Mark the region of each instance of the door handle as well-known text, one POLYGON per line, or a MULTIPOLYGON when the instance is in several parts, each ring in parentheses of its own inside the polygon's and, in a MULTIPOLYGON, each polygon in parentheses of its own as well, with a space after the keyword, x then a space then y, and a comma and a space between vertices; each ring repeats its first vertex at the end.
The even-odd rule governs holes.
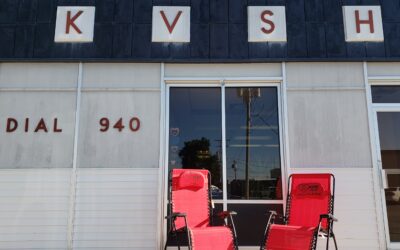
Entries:
POLYGON ((385 170, 383 169, 381 169, 380 172, 381 178, 382 188, 385 189, 389 188, 388 183, 387 174, 385 170))

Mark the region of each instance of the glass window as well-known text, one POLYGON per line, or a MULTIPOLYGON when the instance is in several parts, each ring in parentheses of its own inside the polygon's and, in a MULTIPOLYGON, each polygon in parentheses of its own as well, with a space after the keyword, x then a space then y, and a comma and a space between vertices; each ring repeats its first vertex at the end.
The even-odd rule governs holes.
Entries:
POLYGON ((227 163, 227 177, 228 199, 281 199, 282 197, 279 181, 281 176, 280 159, 279 125, 278 110, 277 89, 274 87, 240 88, 226 88, 226 129, 227 151, 226 157, 227 163))
POLYGON ((371 87, 372 95, 372 99, 373 103, 400 103, 400 86, 373 86, 371 87))
POLYGON ((222 199, 222 162, 221 158, 222 152, 221 103, 221 88, 185 88, 170 88, 170 106, 169 147, 169 170, 176 168, 184 168, 207 169, 211 172, 212 180, 212 193, 214 199, 222 199))

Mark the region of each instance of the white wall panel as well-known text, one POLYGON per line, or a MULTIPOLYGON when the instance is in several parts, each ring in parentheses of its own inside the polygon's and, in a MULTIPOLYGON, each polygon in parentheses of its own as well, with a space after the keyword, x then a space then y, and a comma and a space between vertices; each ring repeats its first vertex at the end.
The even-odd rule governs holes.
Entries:
POLYGON ((83 92, 82 97, 80 135, 78 150, 79 150, 79 156, 78 167, 91 167, 120 168, 124 167, 145 168, 158 168, 159 160, 159 126, 160 92, 116 92, 108 91, 106 92, 83 92), (129 127, 129 120, 133 117, 138 117, 140 120, 140 128, 137 132, 132 132, 129 127), (99 122, 102 117, 107 117, 111 123, 107 132, 101 132, 99 122), (122 117, 125 128, 120 132, 112 126, 122 117))
MULTIPOLYGON (((334 224, 334 231, 336 235, 339 249, 343 250, 364 249, 379 249, 377 217, 374 196, 372 168, 296 168, 292 168, 290 173, 318 173, 325 172, 334 174, 336 179, 336 192, 334 214, 339 221, 334 224), (363 189, 358 188, 358 186, 363 187, 363 189)), ((324 240, 320 240, 318 249, 324 249, 324 240)))
POLYGON ((74 249, 113 249, 117 248, 142 249, 156 249, 157 223, 158 181, 158 169, 79 169, 78 173, 75 210, 74 243, 74 249))
POLYGON ((371 76, 386 76, 384 77, 397 76, 397 78, 400 74, 400 63, 398 62, 368 62, 367 65, 368 75, 371 76))
POLYGON ((75 120, 76 92, 7 92, 0 92, 0 168, 63 168, 72 167, 73 139, 75 120), (6 133, 7 121, 8 118, 15 118, 18 122, 18 128, 13 132, 6 133), (46 125, 48 132, 46 132, 42 129, 35 133, 34 131, 42 117, 46 125), (57 128, 63 131, 54 133, 54 119, 57 118, 57 128), (29 117, 29 125, 28 132, 25 132, 25 119, 29 117))
POLYGON ((290 163, 290 167, 320 167, 320 169, 338 167, 348 168, 355 167, 372 167, 367 112, 366 107, 365 92, 361 90, 349 90, 345 91, 339 90, 332 90, 328 91, 288 91, 288 116, 290 163))
POLYGON ((151 88, 160 89, 160 74, 161 68, 160 64, 154 63, 85 63, 83 67, 83 88, 151 88))
POLYGON ((323 88, 330 87, 328 88, 337 87, 364 87, 363 70, 362 63, 344 62, 337 63, 327 62, 317 62, 313 63, 286 63, 287 81, 288 88, 323 88))
POLYGON ((0 63, 0 88, 76 88, 77 84, 78 70, 78 63, 0 63))
POLYGON ((21 169, 17 170, 0 170, 0 249, 67 249, 67 232, 70 182, 70 169, 21 169))
POLYGON ((259 63, 257 64, 165 64, 165 77, 187 77, 191 78, 196 77, 278 77, 282 76, 281 63, 259 63))

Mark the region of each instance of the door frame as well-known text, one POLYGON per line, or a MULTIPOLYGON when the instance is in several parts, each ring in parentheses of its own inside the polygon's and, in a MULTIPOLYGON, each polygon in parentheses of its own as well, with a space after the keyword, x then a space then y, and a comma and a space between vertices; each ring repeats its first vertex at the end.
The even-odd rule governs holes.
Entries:
MULTIPOLYGON (((390 239, 388 221, 387 209, 386 204, 386 200, 384 188, 386 180, 386 175, 382 167, 381 152, 380 140, 379 135, 379 126, 377 116, 379 112, 396 112, 400 113, 400 103, 394 104, 372 104, 373 120, 373 125, 375 144, 376 155, 377 167, 376 171, 378 172, 379 180, 379 184, 383 218, 384 222, 386 242, 388 249, 400 249, 400 242, 391 242, 390 239)), ((373 85, 379 85, 378 83, 373 85)))
MULTIPOLYGON (((170 78, 165 77, 162 82, 164 91, 161 92, 164 117, 164 121, 161 121, 164 138, 162 138, 163 144, 162 152, 163 156, 162 167, 161 195, 162 201, 161 209, 162 213, 161 219, 167 214, 168 194, 168 160, 169 153, 168 149, 169 141, 169 117, 170 87, 217 87, 221 88, 221 94, 222 142, 222 149, 226 148, 225 104, 225 87, 277 87, 278 113, 279 131, 280 153, 280 162, 282 178, 282 200, 232 200, 230 203, 227 198, 226 182, 226 150, 222 150, 223 163, 222 161, 223 181, 223 197, 222 201, 215 201, 216 204, 223 204, 223 209, 227 210, 227 204, 282 204, 283 208, 283 212, 285 212, 287 188, 287 180, 289 168, 288 163, 288 149, 286 104, 286 90, 285 79, 281 77, 247 77, 213 78, 196 77, 194 78, 170 78)), ((167 226, 162 219, 161 224, 161 243, 165 244, 166 240, 167 226)), ((247 249, 249 247, 241 246, 247 249)))

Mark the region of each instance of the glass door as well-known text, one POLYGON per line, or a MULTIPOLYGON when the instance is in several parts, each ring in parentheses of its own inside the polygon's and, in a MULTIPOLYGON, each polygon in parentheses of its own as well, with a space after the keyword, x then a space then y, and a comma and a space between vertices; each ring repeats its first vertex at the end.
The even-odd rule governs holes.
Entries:
POLYGON ((400 244, 400 111, 377 111, 376 115, 379 133, 379 147, 380 153, 378 157, 379 164, 381 168, 382 186, 385 199, 387 222, 387 226, 390 243, 396 245, 400 244))
POLYGON ((212 194, 217 210, 232 210, 238 212, 235 221, 241 246, 259 246, 267 220, 266 214, 271 210, 276 210, 279 214, 283 212, 280 124, 279 95, 278 86, 254 85, 223 85, 217 84, 205 87, 197 85, 173 85, 168 87, 169 98, 168 117, 168 171, 174 168, 191 168, 208 169, 212 176, 212 194))
POLYGON ((377 157, 381 180, 381 190, 387 242, 389 249, 400 249, 400 85, 394 82, 390 85, 377 83, 371 86, 372 105, 374 112, 375 123, 376 127, 375 130, 377 149, 378 150, 377 157))

